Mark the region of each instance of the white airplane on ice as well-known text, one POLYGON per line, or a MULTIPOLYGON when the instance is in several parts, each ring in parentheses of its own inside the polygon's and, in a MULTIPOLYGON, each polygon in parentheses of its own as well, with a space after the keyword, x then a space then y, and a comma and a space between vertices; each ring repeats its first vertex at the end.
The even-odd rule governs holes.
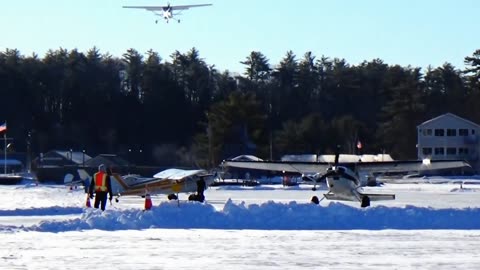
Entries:
POLYGON ((426 162, 422 161, 402 161, 368 162, 339 163, 339 155, 338 151, 335 155, 335 160, 333 165, 325 162, 289 162, 281 161, 277 162, 273 161, 242 161, 226 160, 221 163, 224 168, 238 168, 268 171, 275 171, 285 173, 301 173, 303 177, 315 182, 312 190, 316 190, 316 185, 322 181, 326 180, 328 191, 323 197, 330 200, 357 201, 361 203, 361 207, 366 207, 370 206, 370 201, 387 200, 395 200, 395 194, 376 193, 366 192, 363 187, 367 184, 368 177, 374 177, 373 174, 382 173, 392 173, 440 169, 447 169, 472 168, 469 164, 463 161, 453 160, 444 160, 426 162), (361 178, 363 175, 365 179, 361 178))
MULTIPOLYGON (((123 6, 123 8, 144 9, 153 12, 155 15, 163 17, 167 23, 172 19, 174 19, 174 16, 179 16, 183 10, 186 10, 191 8, 200 7, 210 6, 213 4, 205 4, 185 5, 181 5, 171 6, 169 2, 166 6, 123 6), (160 11, 162 13, 157 13, 160 11)), ((180 19, 178 19, 177 22, 180 23, 180 19)), ((158 23, 158 20, 156 20, 155 23, 158 23)))

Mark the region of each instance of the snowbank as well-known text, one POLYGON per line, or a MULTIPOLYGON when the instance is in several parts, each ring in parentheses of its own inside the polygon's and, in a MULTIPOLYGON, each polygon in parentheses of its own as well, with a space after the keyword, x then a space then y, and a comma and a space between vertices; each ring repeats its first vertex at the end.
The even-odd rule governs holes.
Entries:
MULTIPOLYGON (((150 211, 109 209, 104 212, 97 209, 84 209, 80 217, 75 219, 59 221, 43 221, 38 225, 27 227, 18 227, 18 229, 30 231, 53 232, 88 230, 96 229, 109 231, 122 230, 137 230, 153 228, 200 229, 245 229, 268 230, 342 230, 363 229, 368 230, 403 229, 480 229, 480 208, 450 209, 438 209, 409 206, 403 208, 380 206, 363 209, 350 206, 339 203, 331 203, 327 206, 321 206, 313 204, 292 202, 288 203, 279 203, 271 201, 266 203, 245 205, 245 203, 236 204, 229 200, 221 211, 216 210, 212 205, 195 202, 183 202, 179 205, 175 202, 163 202, 150 211)), ((42 214, 52 214, 52 212, 77 213, 79 209, 73 208, 63 209, 53 208, 51 209, 30 209, 29 214, 37 215, 42 214)), ((0 230, 12 230, 11 226, 0 227, 0 230)))

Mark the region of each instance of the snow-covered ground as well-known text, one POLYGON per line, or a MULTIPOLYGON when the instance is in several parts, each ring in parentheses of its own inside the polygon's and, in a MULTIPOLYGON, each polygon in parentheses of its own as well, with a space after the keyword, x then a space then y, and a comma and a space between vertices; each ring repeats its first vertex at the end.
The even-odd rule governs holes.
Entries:
POLYGON ((396 193, 396 201, 372 202, 372 208, 361 209, 358 202, 335 202, 323 200, 318 206, 309 202, 313 195, 321 196, 323 190, 312 192, 309 186, 283 187, 279 185, 264 185, 256 187, 211 187, 206 192, 207 201, 203 203, 185 201, 186 195, 181 196, 181 202, 168 201, 162 196, 153 196, 154 208, 150 211, 142 211, 144 200, 139 197, 121 197, 119 203, 108 204, 106 212, 84 207, 86 196, 81 189, 71 191, 62 186, 25 184, 14 186, 0 186, 0 269, 87 269, 91 267, 122 269, 478 269, 480 262, 480 185, 468 179, 453 182, 431 180, 427 181, 411 181, 407 184, 390 183, 383 186, 365 188, 377 192, 396 193))

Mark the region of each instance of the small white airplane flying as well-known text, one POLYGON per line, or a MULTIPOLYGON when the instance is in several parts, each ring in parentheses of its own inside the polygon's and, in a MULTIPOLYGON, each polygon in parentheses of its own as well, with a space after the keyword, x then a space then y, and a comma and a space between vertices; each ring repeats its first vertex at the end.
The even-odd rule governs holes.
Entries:
POLYGON ((427 163, 420 161, 403 161, 369 162, 339 163, 339 155, 338 151, 335 155, 334 165, 323 162, 288 162, 282 161, 278 162, 266 161, 239 161, 227 160, 222 162, 223 168, 237 168, 257 170, 272 171, 287 173, 300 173, 305 178, 314 182, 314 186, 311 190, 316 190, 316 185, 322 181, 326 180, 328 191, 323 197, 330 200, 357 201, 361 202, 361 207, 366 207, 370 206, 370 201, 387 200, 395 200, 395 194, 373 193, 366 192, 363 187, 367 184, 368 178, 374 177, 373 174, 390 172, 391 173, 416 171, 436 169, 461 168, 471 168, 469 164, 463 161, 432 161, 427 163))
MULTIPOLYGON (((212 6, 212 4, 205 4, 185 5, 181 5, 171 6, 169 2, 166 6, 123 6, 123 8, 144 9, 153 12, 155 15, 163 17, 167 23, 171 20, 174 19, 174 16, 179 16, 183 10, 187 10, 191 8, 199 7, 212 6)), ((177 22, 180 23, 180 19, 177 19, 177 22)), ((158 20, 156 20, 155 23, 158 23, 158 20)))

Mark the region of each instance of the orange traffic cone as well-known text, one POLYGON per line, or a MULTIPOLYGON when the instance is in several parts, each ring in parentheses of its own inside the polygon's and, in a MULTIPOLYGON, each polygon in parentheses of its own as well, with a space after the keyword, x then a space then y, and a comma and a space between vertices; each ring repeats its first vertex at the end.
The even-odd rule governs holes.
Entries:
POLYGON ((145 197, 145 201, 144 210, 150 210, 152 207, 152 201, 150 195, 151 194, 146 194, 145 197))
POLYGON ((89 194, 87 194, 86 203, 86 207, 89 208, 91 207, 90 198, 89 194))

